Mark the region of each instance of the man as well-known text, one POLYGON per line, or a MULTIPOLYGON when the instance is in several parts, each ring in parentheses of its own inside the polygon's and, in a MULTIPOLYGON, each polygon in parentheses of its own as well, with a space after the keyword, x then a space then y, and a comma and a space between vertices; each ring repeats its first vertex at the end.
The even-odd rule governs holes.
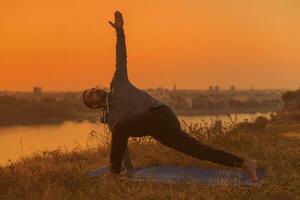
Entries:
POLYGON ((131 165, 127 148, 127 142, 129 137, 140 137, 149 135, 164 145, 201 160, 205 160, 232 167, 240 167, 253 181, 257 180, 256 174, 257 162, 256 160, 245 159, 231 153, 211 147, 201 143, 183 131, 175 114, 169 107, 151 96, 146 92, 137 88, 129 81, 127 73, 127 60, 125 38, 123 26, 123 18, 121 12, 115 11, 115 22, 109 22, 111 26, 115 29, 117 37, 116 54, 116 67, 114 75, 110 85, 111 92, 107 92, 103 90, 95 88, 88 90, 83 93, 83 101, 88 107, 94 109, 103 108, 105 114, 103 120, 104 123, 108 123, 109 128, 112 133, 110 160, 110 165, 111 173, 120 174, 123 155, 125 158, 125 165, 130 167, 131 165))

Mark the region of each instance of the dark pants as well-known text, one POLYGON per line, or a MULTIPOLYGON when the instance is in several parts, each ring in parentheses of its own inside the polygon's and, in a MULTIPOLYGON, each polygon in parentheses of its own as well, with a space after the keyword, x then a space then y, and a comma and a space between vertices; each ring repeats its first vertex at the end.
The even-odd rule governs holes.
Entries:
POLYGON ((112 138, 110 159, 111 171, 114 173, 119 173, 123 156, 127 143, 128 137, 138 137, 150 135, 164 145, 181 152, 201 160, 205 160, 224 165, 234 167, 242 167, 243 159, 235 155, 225 151, 217 149, 207 145, 203 144, 187 134, 181 129, 180 124, 174 112, 167 106, 163 105, 155 108, 150 108, 146 111, 130 117, 115 124, 112 131, 112 138))

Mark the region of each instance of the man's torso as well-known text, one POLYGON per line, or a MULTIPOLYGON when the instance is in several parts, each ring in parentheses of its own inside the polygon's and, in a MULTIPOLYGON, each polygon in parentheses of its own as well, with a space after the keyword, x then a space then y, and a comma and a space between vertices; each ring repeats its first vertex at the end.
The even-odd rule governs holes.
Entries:
POLYGON ((117 122, 122 120, 129 116, 131 116, 140 112, 146 111, 149 107, 156 107, 160 106, 164 104, 154 98, 146 92, 137 88, 128 81, 124 81, 116 83, 112 82, 111 85, 111 91, 109 95, 109 107, 108 124, 111 131, 113 126, 117 122))

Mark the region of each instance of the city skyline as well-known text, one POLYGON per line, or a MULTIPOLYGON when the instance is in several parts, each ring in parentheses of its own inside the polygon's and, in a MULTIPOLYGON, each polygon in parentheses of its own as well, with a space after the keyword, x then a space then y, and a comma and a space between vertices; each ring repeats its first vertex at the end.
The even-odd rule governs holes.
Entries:
MULTIPOLYGON (((177 87, 177 84, 175 90, 182 91, 186 90, 197 91, 197 90, 202 91, 216 90, 223 91, 227 91, 234 90, 238 91, 257 90, 265 91, 270 90, 282 90, 286 91, 291 90, 299 90, 300 88, 300 87, 296 88, 256 88, 252 86, 248 88, 241 88, 235 85, 230 85, 230 87, 227 87, 225 88, 218 85, 209 85, 205 88, 185 88, 177 87), (234 87, 234 89, 231 88, 234 87), (218 89, 215 88, 217 87, 218 89)), ((9 90, 4 88, 0 88, 0 93, 3 92, 31 92, 36 89, 34 88, 39 88, 43 90, 43 92, 82 92, 82 90, 53 90, 45 88, 39 85, 40 86, 35 85, 28 89, 24 90, 9 90)), ((173 90, 174 92, 174 85, 169 86, 171 87, 164 87, 160 86, 156 87, 143 88, 141 89, 148 90, 155 90, 164 89, 172 91, 173 90)), ((103 86, 103 88, 108 88, 107 86, 103 86)))

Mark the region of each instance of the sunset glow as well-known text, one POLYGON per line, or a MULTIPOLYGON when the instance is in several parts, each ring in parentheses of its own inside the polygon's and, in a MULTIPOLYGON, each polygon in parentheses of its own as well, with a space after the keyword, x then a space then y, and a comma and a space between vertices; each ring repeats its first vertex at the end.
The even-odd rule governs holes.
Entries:
POLYGON ((115 62, 115 45, 116 39, 114 30, 109 26, 108 21, 113 19, 113 12, 118 9, 124 13, 126 38, 128 52, 128 62, 129 78, 137 86, 142 88, 171 87, 175 80, 179 88, 206 88, 210 85, 219 85, 223 88, 229 88, 231 84, 241 88, 298 88, 300 84, 300 36, 300 2, 293 0, 280 1, 262 0, 244 1, 240 0, 218 1, 180 1, 176 0, 156 1, 135 1, 71 0, 54 0, 50 1, 30 0, 1 0, 0 5, 0 69, 0 90, 30 90, 34 85, 41 86, 45 90, 72 90, 77 91, 98 85, 103 86, 108 86, 113 74, 115 62))

